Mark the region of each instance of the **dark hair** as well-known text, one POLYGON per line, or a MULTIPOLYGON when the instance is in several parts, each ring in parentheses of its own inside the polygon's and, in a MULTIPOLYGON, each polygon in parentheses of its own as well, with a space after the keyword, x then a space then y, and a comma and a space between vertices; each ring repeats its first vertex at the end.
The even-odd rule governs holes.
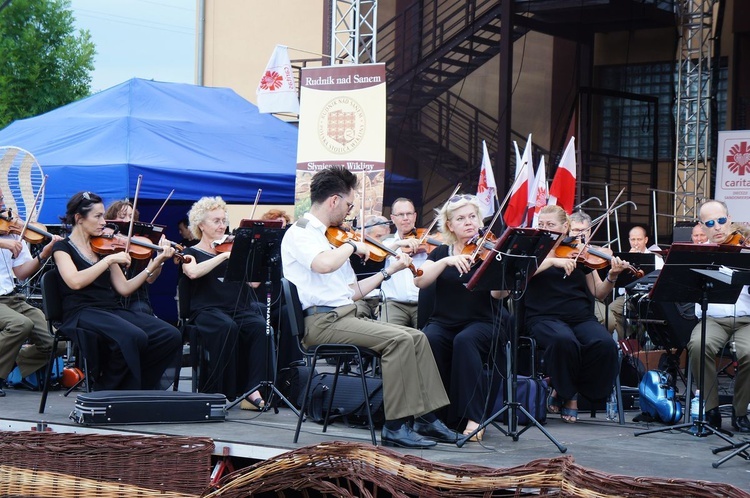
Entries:
POLYGON ((103 204, 102 198, 96 194, 88 191, 83 191, 77 193, 71 197, 67 204, 66 208, 65 223, 71 226, 75 224, 75 215, 78 214, 85 218, 95 204, 103 204))
MULTIPOLYGON (((105 220, 113 220, 118 219, 117 217, 122 209, 127 206, 133 208, 132 204, 127 198, 122 200, 116 201, 110 205, 107 209, 105 213, 105 220)), ((139 221, 139 214, 138 210, 133 210, 133 217, 134 221, 139 221)))
POLYGON ((178 221, 177 226, 179 227, 180 224, 184 225, 187 228, 189 228, 189 221, 188 217, 184 217, 178 221))
POLYGON ((338 194, 343 195, 347 195, 357 187, 357 177, 343 166, 333 166, 318 172, 312 178, 310 186, 310 198, 312 204, 320 203, 332 196, 338 194))

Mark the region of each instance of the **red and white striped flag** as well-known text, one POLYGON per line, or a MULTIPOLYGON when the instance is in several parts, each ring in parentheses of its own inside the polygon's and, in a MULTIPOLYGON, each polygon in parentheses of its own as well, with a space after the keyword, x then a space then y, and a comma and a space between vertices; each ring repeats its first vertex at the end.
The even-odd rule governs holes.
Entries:
POLYGON ((481 206, 481 212, 482 218, 494 215, 496 207, 495 202, 497 191, 494 174, 485 140, 483 140, 483 154, 479 180, 477 190, 477 198, 481 206))
POLYGON ((299 114, 299 104, 293 71, 288 53, 287 46, 277 45, 267 65, 256 91, 258 108, 260 113, 288 113, 299 114))
POLYGON ((530 164, 531 160, 531 135, 530 133, 521 161, 517 163, 516 168, 515 180, 511 188, 511 194, 503 218, 507 226, 512 227, 517 227, 523 224, 527 208, 528 198, 529 172, 531 168, 530 164))
POLYGON ((549 199, 548 204, 552 205, 557 204, 561 206, 568 214, 572 213, 574 205, 576 192, 576 173, 577 169, 575 153, 575 138, 572 136, 569 142, 558 166, 552 183, 549 190, 549 199))
POLYGON ((533 227, 537 227, 539 212, 547 203, 548 197, 548 192, 546 178, 546 168, 544 158, 542 155, 540 162, 534 181, 533 189, 534 195, 532 200, 530 197, 530 205, 533 212, 533 219, 531 225, 533 227))

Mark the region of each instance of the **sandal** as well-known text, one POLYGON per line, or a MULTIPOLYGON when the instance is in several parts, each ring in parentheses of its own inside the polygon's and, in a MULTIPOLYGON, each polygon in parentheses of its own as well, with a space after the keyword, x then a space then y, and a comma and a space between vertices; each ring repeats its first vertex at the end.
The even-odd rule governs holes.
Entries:
MULTIPOLYGON (((577 407, 573 408, 562 406, 561 411, 561 417, 564 422, 572 424, 578 420, 578 411, 577 407)), ((575 396, 569 401, 574 401, 578 398, 575 396)))
POLYGON ((562 399, 558 397, 553 395, 554 390, 550 390, 550 393, 547 398, 546 403, 547 412, 551 414, 556 414, 561 413, 562 408, 564 403, 562 399))
POLYGON ((243 399, 240 404, 240 408, 243 410, 259 411, 263 411, 265 408, 265 403, 263 399, 259 397, 252 399, 248 396, 243 399))
MULTIPOLYGON (((472 437, 466 440, 469 442, 480 442, 483 440, 483 436, 486 428, 482 428, 482 429, 472 436, 472 437)), ((473 427, 467 427, 463 432, 463 436, 467 436, 476 430, 478 424, 473 427)))

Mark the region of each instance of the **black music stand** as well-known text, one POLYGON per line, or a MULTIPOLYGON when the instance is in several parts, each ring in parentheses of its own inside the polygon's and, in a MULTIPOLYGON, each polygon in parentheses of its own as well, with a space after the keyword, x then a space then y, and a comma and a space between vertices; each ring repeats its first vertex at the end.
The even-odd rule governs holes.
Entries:
MULTIPOLYGON (((511 290, 512 303, 520 303, 525 286, 538 267, 540 263, 547 255, 562 239, 561 234, 534 229, 508 228, 496 242, 492 251, 486 258, 467 284, 468 290, 511 290)), ((471 433, 458 439, 457 446, 461 447, 472 437, 491 423, 501 432, 517 441, 520 435, 534 425, 551 441, 555 444, 561 453, 565 453, 568 449, 559 443, 516 399, 517 385, 517 357, 520 323, 519 314, 513 309, 515 315, 513 329, 510 333, 510 356, 508 360, 511 379, 507 384, 507 393, 503 407, 484 421, 471 433), (518 432, 518 410, 525 414, 531 423, 518 432), (509 411, 507 431, 493 421, 507 411, 509 411)))
MULTIPOLYGON (((281 262, 280 248, 283 232, 278 221, 243 220, 245 226, 237 229, 234 234, 232 249, 224 279, 225 281, 256 282, 265 281, 266 291, 266 327, 265 332, 268 343, 266 349, 267 358, 266 367, 271 369, 270 380, 263 380, 257 385, 232 402, 226 405, 224 410, 227 411, 238 404, 248 395, 261 388, 265 388, 270 394, 265 401, 264 412, 273 405, 273 395, 277 396, 299 417, 299 413, 294 406, 276 387, 275 339, 271 323, 272 276, 274 271, 279 271, 281 262)), ((279 409, 274 405, 274 410, 277 414, 279 409)))
MULTIPOLYGON (((722 266, 737 268, 747 263, 747 256, 739 254, 740 247, 724 246, 713 244, 696 245, 692 244, 673 244, 666 261, 650 294, 650 298, 655 301, 676 302, 700 302, 702 314, 701 321, 701 344, 699 372, 699 405, 703 408, 706 328, 708 303, 732 304, 736 302, 742 289, 742 284, 725 283, 718 268, 722 266)), ((704 419, 704 410, 700 409, 697 420, 677 425, 637 432, 633 436, 676 430, 682 432, 692 433, 689 429, 695 428, 694 436, 703 437, 715 434, 730 444, 736 444, 732 439, 708 424, 704 419)))

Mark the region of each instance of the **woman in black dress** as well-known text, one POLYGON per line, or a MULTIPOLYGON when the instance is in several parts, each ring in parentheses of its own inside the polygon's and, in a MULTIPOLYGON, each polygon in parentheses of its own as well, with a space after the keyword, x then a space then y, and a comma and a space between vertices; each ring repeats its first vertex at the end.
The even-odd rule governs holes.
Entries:
MULTIPOLYGON (((611 292, 617 277, 628 265, 617 257, 612 258, 609 272, 603 281, 597 272, 578 263, 573 259, 556 257, 552 251, 540 265, 530 280, 525 292, 525 315, 527 331, 544 351, 545 371, 549 376, 553 388, 547 401, 547 408, 550 413, 560 413, 564 422, 576 423, 578 413, 577 398, 578 393, 590 399, 603 399, 610 393, 617 375, 617 346, 608 330, 598 321, 594 313, 594 298, 602 299, 611 292)), ((552 204, 541 209, 538 220, 538 228, 567 234, 570 229, 570 223, 564 209, 552 204)))
POLYGON ((128 280, 123 272, 131 263, 131 256, 123 251, 101 257, 94 252, 91 243, 93 237, 100 236, 105 225, 104 206, 100 197, 92 192, 80 192, 72 197, 67 204, 66 221, 72 228, 69 238, 56 243, 53 248, 53 256, 61 278, 60 286, 65 323, 94 333, 106 339, 109 354, 106 359, 100 359, 100 377, 93 382, 96 389, 157 389, 165 369, 178 363, 182 345, 182 337, 177 329, 152 315, 123 308, 120 301, 120 296, 126 296, 138 289, 162 262, 172 257, 174 250, 166 245, 143 271, 128 280))
MULTIPOLYGON (((189 289, 191 321, 197 328, 204 348, 208 354, 209 361, 206 374, 202 375, 200 391, 205 392, 222 392, 230 399, 234 399, 256 386, 264 379, 270 379, 272 372, 267 371, 267 361, 270 357, 270 339, 266 337, 265 308, 259 304, 250 284, 225 279, 230 252, 217 252, 213 242, 221 239, 225 233, 228 222, 226 204, 220 197, 205 197, 194 203, 188 215, 191 233, 200 241, 183 252, 193 257, 192 261, 182 264, 183 278, 190 279, 189 289)), ((259 410, 265 407, 260 391, 256 390, 243 398, 240 407, 247 410, 259 410)))
MULTIPOLYGON (((435 307, 423 330, 428 339, 451 402, 450 419, 466 419, 465 435, 473 432, 494 406, 494 400, 488 401, 494 380, 503 371, 498 365, 503 364, 502 347, 506 341, 508 314, 499 300, 507 296, 506 291, 468 291, 465 286, 480 265, 472 265, 471 256, 462 252, 468 242, 477 235, 481 226, 480 206, 475 196, 459 195, 450 199, 438 213, 438 222, 445 244, 434 249, 421 267, 423 275, 414 279, 415 285, 423 290, 435 282, 435 307)), ((474 436, 473 440, 481 440, 483 431, 474 436)))

